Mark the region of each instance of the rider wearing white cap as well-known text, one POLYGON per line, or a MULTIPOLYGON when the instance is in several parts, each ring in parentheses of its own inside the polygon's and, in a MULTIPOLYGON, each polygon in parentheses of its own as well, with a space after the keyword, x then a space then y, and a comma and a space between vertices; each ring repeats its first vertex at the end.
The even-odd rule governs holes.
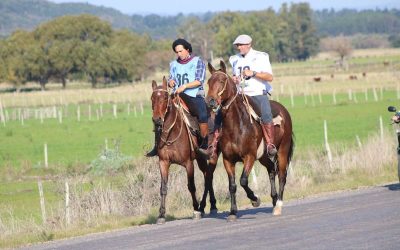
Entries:
POLYGON ((241 91, 245 94, 250 96, 259 107, 261 111, 261 125, 263 133, 267 146, 267 151, 270 156, 276 155, 277 151, 274 142, 274 126, 272 122, 272 117, 271 108, 268 97, 268 93, 273 89, 269 83, 273 80, 272 68, 269 60, 269 56, 267 53, 258 51, 252 48, 252 39, 249 35, 243 34, 237 37, 233 43, 239 51, 239 53, 230 57, 229 60, 233 70, 233 78, 236 84, 240 83, 241 91))

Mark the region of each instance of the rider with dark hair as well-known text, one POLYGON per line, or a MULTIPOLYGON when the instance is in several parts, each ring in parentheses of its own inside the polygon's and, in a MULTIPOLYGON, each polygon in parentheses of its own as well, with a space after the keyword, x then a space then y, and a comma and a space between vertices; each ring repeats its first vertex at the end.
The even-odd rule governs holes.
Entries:
MULTIPOLYGON (((170 63, 170 75, 168 81, 168 85, 172 88, 174 93, 178 94, 188 106, 190 113, 198 119, 201 139, 199 143, 198 152, 206 158, 210 157, 207 151, 208 145, 208 113, 206 104, 204 98, 205 94, 203 86, 204 84, 206 73, 206 68, 204 63, 201 58, 192 54, 192 45, 184 39, 180 38, 172 42, 172 49, 177 54, 178 58, 170 63)), ((145 156, 153 156, 157 155, 157 149, 156 146, 145 156)))

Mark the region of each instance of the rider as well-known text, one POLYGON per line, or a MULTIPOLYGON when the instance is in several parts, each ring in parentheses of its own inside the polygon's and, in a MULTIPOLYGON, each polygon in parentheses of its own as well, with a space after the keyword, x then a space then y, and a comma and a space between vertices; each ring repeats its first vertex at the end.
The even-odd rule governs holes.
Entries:
POLYGON ((240 84, 241 90, 244 94, 250 96, 261 112, 261 125, 265 141, 267 145, 267 153, 271 156, 276 156, 277 150, 274 141, 274 126, 272 120, 271 106, 268 98, 268 94, 273 89, 269 83, 273 80, 272 68, 269 60, 269 56, 267 53, 258 51, 252 48, 252 39, 249 35, 243 34, 235 39, 233 43, 239 51, 239 53, 230 57, 229 61, 232 67, 233 73, 233 79, 236 84, 240 84))
MULTIPOLYGON (((172 42, 172 49, 177 54, 178 58, 170 63, 170 75, 168 81, 168 85, 172 88, 174 93, 179 94, 180 98, 182 98, 187 105, 191 114, 197 117, 199 123, 200 133, 200 140, 197 152, 207 158, 210 156, 207 151, 208 145, 208 115, 206 103, 204 98, 205 92, 203 87, 206 74, 206 68, 204 63, 201 58, 192 54, 192 47, 190 43, 184 39, 180 38, 172 42)), ((146 156, 153 156, 157 155, 157 149, 156 146, 146 156)))

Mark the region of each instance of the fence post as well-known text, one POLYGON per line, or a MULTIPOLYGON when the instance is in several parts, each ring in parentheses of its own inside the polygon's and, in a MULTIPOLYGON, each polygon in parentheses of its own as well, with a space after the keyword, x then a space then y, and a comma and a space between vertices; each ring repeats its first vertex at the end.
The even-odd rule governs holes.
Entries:
POLYGON ((39 193, 40 201, 41 211, 43 223, 47 222, 46 221, 46 215, 45 204, 44 200, 43 189, 42 183, 39 179, 38 184, 39 193))
POLYGON ((4 127, 6 126, 5 119, 4 111, 3 106, 0 100, 0 118, 2 121, 4 127))
POLYGON ((356 135, 356 137, 357 145, 360 147, 358 148, 362 148, 362 144, 360 139, 358 135, 356 135))
POLYGON ((254 166, 251 171, 252 176, 256 191, 257 189, 258 191, 258 183, 257 178, 254 168, 254 166))
POLYGON ((333 94, 333 102, 335 106, 337 102, 336 99, 336 89, 334 89, 333 94))
POLYGON ((144 113, 143 103, 141 101, 140 105, 141 111, 141 115, 145 114, 144 113))
POLYGON ((70 215, 69 198, 69 185, 67 180, 65 183, 65 215, 66 225, 69 225, 70 223, 70 215))
POLYGON ((380 131, 380 135, 382 141, 384 137, 383 124, 382 116, 379 117, 380 131))
POLYGON ((294 107, 294 100, 293 91, 291 87, 290 89, 290 94, 291 102, 291 106, 294 107))
POLYGON ((45 143, 44 146, 44 156, 45 164, 45 168, 48 168, 48 152, 47 143, 45 143))
POLYGON ((114 118, 117 118, 117 105, 115 104, 113 104, 113 112, 114 118))
POLYGON ((78 104, 77 111, 77 121, 80 122, 80 107, 78 104))
POLYGON ((92 112, 91 111, 91 106, 89 103, 88 109, 89 117, 89 121, 91 121, 92 112))
POLYGON ((328 121, 324 120, 324 131, 325 147, 327 152, 329 164, 331 168, 332 165, 332 156, 330 148, 328 141, 328 135, 327 126, 327 122, 328 121))

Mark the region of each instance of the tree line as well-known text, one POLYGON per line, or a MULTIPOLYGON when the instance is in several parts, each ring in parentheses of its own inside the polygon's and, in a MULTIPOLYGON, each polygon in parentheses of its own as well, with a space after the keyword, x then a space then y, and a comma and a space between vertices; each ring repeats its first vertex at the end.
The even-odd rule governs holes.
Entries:
MULTIPOLYGON (((156 40, 145 34, 141 35, 132 31, 121 29, 113 29, 110 23, 88 14, 76 16, 63 16, 42 24, 32 31, 18 30, 8 37, 0 41, 0 81, 12 83, 18 86, 30 81, 38 82, 43 89, 50 80, 60 82, 65 89, 68 80, 81 80, 90 82, 94 88, 98 82, 108 83, 138 80, 157 70, 166 70, 169 66, 169 61, 174 59, 174 54, 171 48, 172 39, 156 40)), ((305 3, 287 5, 283 4, 278 13, 271 9, 255 12, 223 12, 216 15, 207 22, 194 17, 188 19, 177 28, 178 37, 184 37, 192 43, 195 54, 202 56, 204 60, 210 60, 214 57, 221 57, 227 60, 229 56, 235 53, 232 43, 236 36, 243 33, 251 34, 254 41, 253 47, 259 50, 267 51, 273 61, 304 60, 318 52, 318 38, 312 20, 312 11, 309 5, 305 3)))

